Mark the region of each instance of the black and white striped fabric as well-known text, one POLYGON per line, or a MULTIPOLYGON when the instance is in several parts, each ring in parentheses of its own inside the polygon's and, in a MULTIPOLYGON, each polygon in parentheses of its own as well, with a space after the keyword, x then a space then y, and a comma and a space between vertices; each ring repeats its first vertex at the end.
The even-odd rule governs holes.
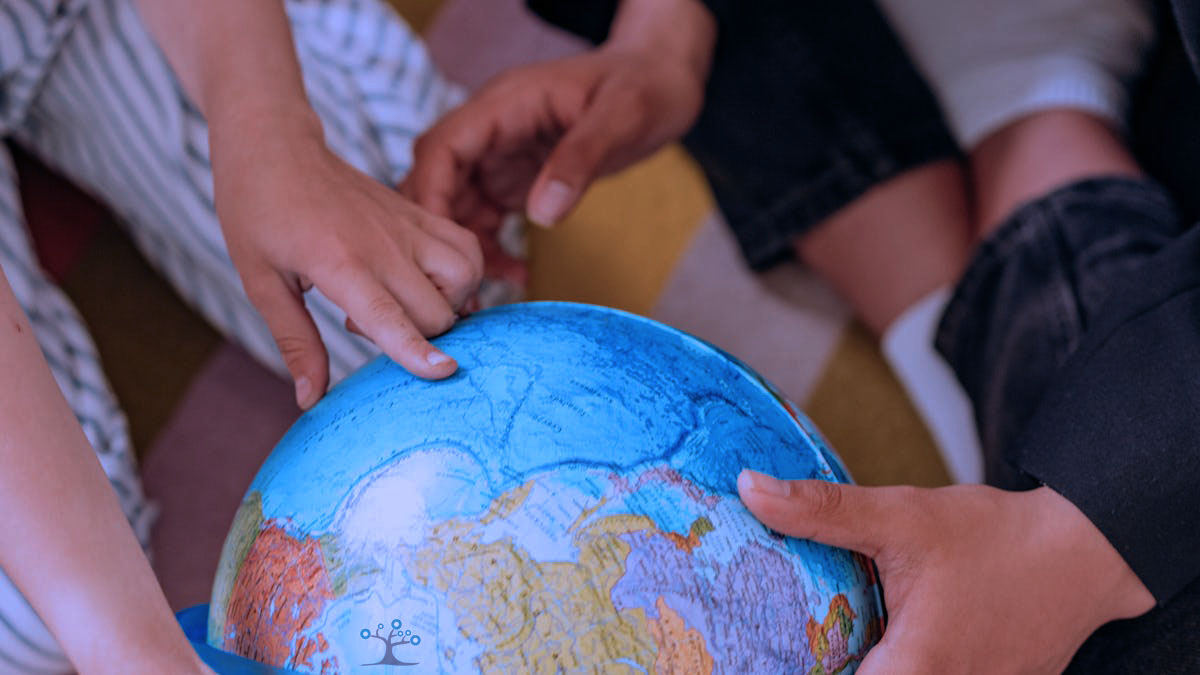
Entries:
POLYGON ((55 55, 75 24, 76 19, 88 0, 1 0, 0 5, 0 132, 7 132, 16 121, 22 119, 55 55))
MULTIPOLYGON (((190 103, 129 0, 0 0, 0 130, 113 208, 149 261, 195 309, 269 368, 285 373, 269 331, 242 291, 239 278, 228 257, 214 211, 206 123, 190 103)), ((414 138, 446 110, 463 99, 463 91, 440 78, 421 43, 382 0, 295 0, 286 3, 310 100, 323 121, 329 146, 352 165, 389 185, 398 182, 408 170, 414 138)), ((153 513, 142 495, 124 418, 102 372, 93 344, 69 301, 39 270, 22 217, 10 160, 0 156, 0 263, 36 332, 54 372, 99 456, 141 541, 147 543, 153 513)), ((0 672, 60 672, 68 668, 52 638, 7 579, 0 575, 0 672)), ((332 378, 337 381, 375 354, 374 345, 343 330, 344 313, 314 290, 307 299, 330 354, 332 378)))

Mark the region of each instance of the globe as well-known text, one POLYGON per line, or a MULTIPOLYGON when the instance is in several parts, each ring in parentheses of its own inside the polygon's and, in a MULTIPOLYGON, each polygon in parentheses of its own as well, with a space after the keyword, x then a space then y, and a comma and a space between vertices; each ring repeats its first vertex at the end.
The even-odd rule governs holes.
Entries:
POLYGON ((435 342, 461 364, 455 376, 438 382, 419 380, 382 356, 342 382, 293 426, 265 461, 241 503, 221 555, 208 614, 208 645, 269 665, 314 673, 383 673, 410 666, 414 672, 851 673, 883 630, 880 589, 871 562, 857 554, 775 534, 752 517, 736 495, 736 476, 745 467, 791 479, 849 480, 840 464, 810 423, 746 366, 706 343, 653 321, 618 311, 568 303, 532 303, 492 309, 465 320, 435 342))

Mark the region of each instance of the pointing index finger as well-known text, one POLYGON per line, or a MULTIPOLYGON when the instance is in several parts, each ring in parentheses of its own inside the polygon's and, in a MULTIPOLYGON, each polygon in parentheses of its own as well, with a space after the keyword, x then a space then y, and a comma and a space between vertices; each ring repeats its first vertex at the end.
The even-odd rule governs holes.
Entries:
POLYGON ((398 301, 382 284, 363 269, 335 274, 334 281, 323 286, 319 281, 318 286, 327 297, 346 311, 349 319, 388 356, 414 375, 428 379, 442 379, 456 372, 457 362, 426 340, 398 301))

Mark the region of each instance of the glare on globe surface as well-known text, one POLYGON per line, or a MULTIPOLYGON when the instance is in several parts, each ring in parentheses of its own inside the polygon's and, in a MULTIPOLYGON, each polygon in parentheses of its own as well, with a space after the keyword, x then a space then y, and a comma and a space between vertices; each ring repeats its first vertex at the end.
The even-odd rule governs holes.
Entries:
POLYGON ((386 358, 377 359, 339 385, 293 426, 264 464, 247 492, 222 552, 209 613, 208 643, 262 662, 313 673, 464 672, 851 673, 882 631, 880 592, 870 562, 858 555, 772 533, 750 515, 736 495, 736 479, 743 466, 787 478, 848 479, 812 426, 748 368, 706 343, 646 319, 612 310, 562 303, 532 303, 489 310, 468 319, 435 342, 461 364, 457 375, 439 383, 416 379, 386 358))

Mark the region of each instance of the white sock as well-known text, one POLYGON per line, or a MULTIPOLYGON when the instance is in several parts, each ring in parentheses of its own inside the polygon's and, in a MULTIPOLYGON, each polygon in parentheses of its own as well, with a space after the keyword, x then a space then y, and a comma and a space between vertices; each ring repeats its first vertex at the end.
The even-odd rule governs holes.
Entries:
POLYGON ((938 322, 950 296, 950 288, 941 288, 927 295, 904 312, 885 332, 881 344, 884 355, 933 437, 952 479, 958 483, 976 483, 983 481, 983 462, 971 404, 948 364, 934 349, 934 336, 938 322))
POLYGON ((1154 40, 1154 6, 1145 0, 880 0, 879 5, 911 57, 937 96, 949 126, 962 148, 969 150, 989 134, 1025 115, 1057 108, 1079 109, 1110 121, 1117 128, 1123 127, 1130 83, 1135 79, 1154 40))

